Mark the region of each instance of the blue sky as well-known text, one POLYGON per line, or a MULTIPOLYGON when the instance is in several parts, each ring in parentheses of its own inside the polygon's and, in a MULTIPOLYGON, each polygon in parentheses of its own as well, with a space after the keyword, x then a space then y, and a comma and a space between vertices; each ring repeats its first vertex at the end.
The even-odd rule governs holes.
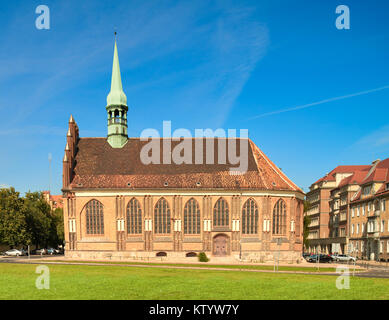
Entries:
POLYGON ((144 128, 162 129, 162 120, 172 120, 172 128, 225 128, 248 129, 250 138, 297 184, 306 191, 311 183, 339 164, 367 164, 378 158, 383 159, 389 156, 389 36, 389 3, 385 1, 278 1, 153 1, 23 1, 1 2, 0 56, 0 185, 13 186, 21 192, 48 189, 49 181, 48 153, 52 154, 52 193, 60 193, 62 178, 62 161, 69 115, 73 115, 79 126, 81 137, 100 137, 106 135, 106 97, 109 91, 113 51, 113 30, 118 30, 118 46, 123 85, 128 100, 129 136, 139 136, 144 128), (351 30, 339 30, 335 27, 336 7, 342 3, 350 7, 351 30), (45 3, 50 9, 50 30, 35 29, 35 7, 45 3), (288 113, 279 111, 296 108, 288 113))

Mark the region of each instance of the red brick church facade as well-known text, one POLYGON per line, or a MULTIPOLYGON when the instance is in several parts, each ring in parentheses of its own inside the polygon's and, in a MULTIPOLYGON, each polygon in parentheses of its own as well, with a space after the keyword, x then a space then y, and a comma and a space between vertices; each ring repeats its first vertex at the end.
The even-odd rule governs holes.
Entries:
MULTIPOLYGON (((166 256, 173 259, 187 257, 204 251, 209 257, 225 256, 235 259, 265 261, 272 260, 280 249, 280 259, 292 261, 300 258, 302 249, 303 202, 304 193, 248 138, 248 170, 241 174, 230 174, 231 163, 219 164, 195 164, 195 160, 189 164, 168 164, 158 163, 144 164, 140 158, 140 152, 147 142, 137 138, 127 138, 127 99, 122 91, 116 44, 115 51, 111 90, 107 100, 108 138, 80 138, 78 127, 74 119, 70 118, 63 164, 63 184, 65 231, 66 244, 65 249, 66 256, 72 258, 101 259, 106 258, 129 259, 135 257, 145 257, 166 256)), ((216 155, 221 140, 216 139, 214 146, 216 155)), ((183 141, 184 137, 179 141, 171 141, 172 147, 183 141)), ((164 143, 162 137, 159 141, 162 150, 164 143)), ((243 139, 237 139, 237 145, 242 144, 243 139)))

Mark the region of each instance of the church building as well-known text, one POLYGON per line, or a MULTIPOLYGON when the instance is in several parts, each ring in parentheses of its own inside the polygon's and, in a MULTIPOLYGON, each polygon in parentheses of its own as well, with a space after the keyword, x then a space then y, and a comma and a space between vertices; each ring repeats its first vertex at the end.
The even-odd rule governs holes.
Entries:
MULTIPOLYGON (((79 129, 73 117, 70 117, 63 163, 63 198, 65 226, 65 254, 67 258, 84 259, 150 259, 163 256, 172 261, 194 256, 203 251, 212 259, 218 257, 234 260, 265 262, 279 257, 281 261, 296 261, 301 257, 303 238, 303 204, 304 194, 249 138, 234 138, 237 145, 247 142, 247 170, 239 174, 233 174, 230 169, 235 164, 221 161, 212 164, 207 161, 197 161, 194 148, 192 161, 184 163, 144 163, 141 158, 142 149, 148 142, 143 139, 127 137, 127 99, 122 87, 117 45, 115 40, 111 85, 106 105, 108 137, 84 138, 79 136, 79 129)), ((181 141, 170 140, 171 148, 185 140, 194 146, 200 143, 205 158, 207 138, 181 138, 181 141)), ((219 147, 222 139, 215 139, 212 151, 219 156, 219 147)), ((158 138, 157 143, 163 148, 168 138, 158 138)))

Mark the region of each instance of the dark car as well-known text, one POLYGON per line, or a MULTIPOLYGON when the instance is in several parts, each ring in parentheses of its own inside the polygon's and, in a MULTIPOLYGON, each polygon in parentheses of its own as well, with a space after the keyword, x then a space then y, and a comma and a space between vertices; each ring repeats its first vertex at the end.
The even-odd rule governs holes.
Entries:
POLYGON ((307 260, 307 259, 313 255, 313 253, 308 253, 306 252, 302 254, 302 257, 307 260))
POLYGON ((332 257, 328 255, 324 254, 321 254, 317 255, 313 255, 307 258, 307 261, 312 263, 316 262, 325 263, 332 263, 333 261, 332 257))

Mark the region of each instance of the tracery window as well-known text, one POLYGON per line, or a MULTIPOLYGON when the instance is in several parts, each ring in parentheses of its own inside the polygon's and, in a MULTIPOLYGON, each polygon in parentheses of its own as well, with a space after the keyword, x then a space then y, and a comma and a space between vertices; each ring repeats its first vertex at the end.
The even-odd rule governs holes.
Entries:
POLYGON ((90 200, 86 205, 86 215, 85 213, 86 219, 86 233, 89 234, 96 235, 100 235, 104 234, 104 222, 103 207, 102 203, 97 200, 90 200))
POLYGON ((225 226, 229 226, 229 210, 227 202, 222 198, 220 198, 216 203, 214 207, 213 221, 213 225, 217 227, 225 226))
POLYGON ((245 234, 257 234, 258 232, 258 207, 254 199, 250 198, 245 203, 242 210, 242 233, 245 234))
POLYGON ((127 233, 130 234, 141 234, 142 232, 142 213, 139 201, 136 198, 132 198, 129 202, 127 206, 127 233))
POLYGON ((286 207, 285 202, 281 199, 279 199, 274 207, 273 212, 273 234, 277 235, 286 234, 286 207))
POLYGON ((193 198, 191 198, 191 199, 187 201, 185 206, 184 209, 184 233, 187 234, 200 234, 200 211, 198 202, 193 198))
POLYGON ((163 234, 167 234, 170 233, 171 227, 171 218, 170 209, 168 203, 165 198, 160 198, 162 199, 159 199, 155 207, 154 212, 154 229, 155 233, 163 234))

